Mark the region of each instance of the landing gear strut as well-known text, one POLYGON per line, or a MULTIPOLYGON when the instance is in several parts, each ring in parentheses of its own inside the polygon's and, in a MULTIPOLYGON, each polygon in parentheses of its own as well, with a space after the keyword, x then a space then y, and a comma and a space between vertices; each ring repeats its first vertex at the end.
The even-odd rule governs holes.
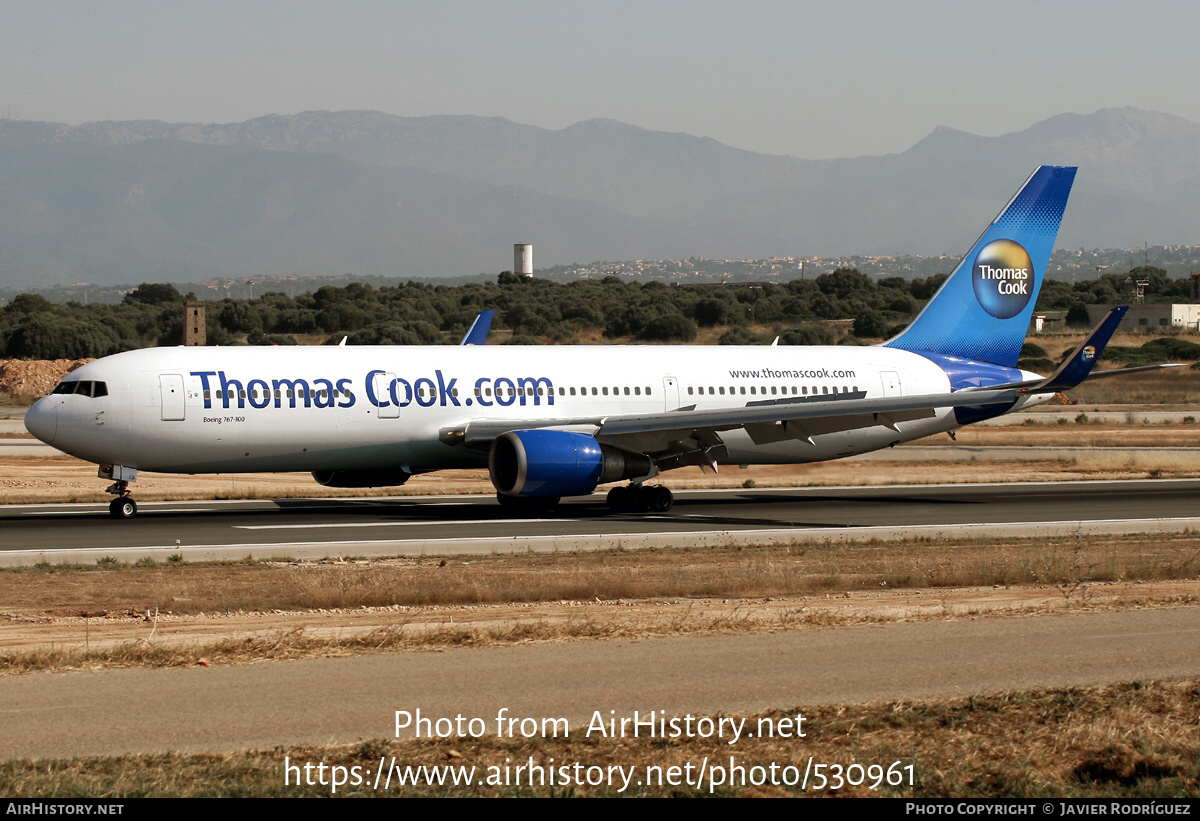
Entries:
POLYGON ((118 496, 110 502, 109 509, 110 516, 114 518, 125 519, 133 518, 137 512, 137 506, 129 491, 127 481, 119 480, 109 487, 106 492, 113 493, 118 496))
POLYGON ((663 486, 629 485, 615 487, 608 493, 606 501, 610 509, 615 512, 642 512, 647 511, 662 513, 669 511, 673 504, 673 494, 669 489, 663 486))

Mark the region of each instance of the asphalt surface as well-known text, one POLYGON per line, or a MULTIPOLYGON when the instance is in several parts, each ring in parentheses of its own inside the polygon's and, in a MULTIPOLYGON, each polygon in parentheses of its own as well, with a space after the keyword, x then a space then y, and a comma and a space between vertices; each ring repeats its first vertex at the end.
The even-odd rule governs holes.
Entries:
POLYGON ((492 496, 362 499, 144 503, 134 520, 111 520, 104 504, 0 506, 0 564, 21 564, 39 561, 83 561, 107 554, 131 561, 142 555, 161 557, 180 550, 188 560, 253 556, 426 555, 590 548, 663 544, 712 544, 720 540, 749 544, 811 539, 896 537, 908 534, 1047 534, 1051 533, 1179 531, 1200 526, 1200 480, 1144 480, 1134 481, 899 486, 679 492, 673 509, 665 514, 611 514, 600 495, 563 503, 552 515, 515 518, 505 515, 492 496))
POLYGON ((1193 607, 1151 610, 897 624, 884 626, 626 641, 596 641, 265 663, 240 666, 150 670, 134 669, 0 678, 0 757, 55 757, 141 752, 254 749, 284 744, 330 744, 396 736, 396 710, 435 719, 481 718, 488 734, 496 734, 496 718, 505 707, 509 718, 567 718, 572 738, 580 737, 597 711, 604 720, 652 710, 698 716, 772 709, 803 709, 822 704, 940 698, 1025 689, 1200 676, 1200 622, 1193 607))
POLYGON ((490 496, 413 498, 146 503, 133 521, 111 520, 104 504, 0 507, 1 556, 58 555, 73 551, 105 551, 130 558, 141 550, 183 550, 190 560, 223 550, 230 555, 324 555, 354 553, 428 554, 523 549, 540 543, 552 547, 601 545, 653 536, 696 538, 718 534, 748 537, 796 535, 889 528, 905 530, 934 527, 978 531, 981 527, 1055 523, 1069 527, 1088 522, 1127 522, 1131 531, 1146 529, 1146 522, 1189 520, 1197 515, 1198 480, 1148 480, 1119 482, 1049 483, 680 492, 669 514, 610 514, 601 496, 565 502, 551 515, 514 518, 506 515, 490 496))

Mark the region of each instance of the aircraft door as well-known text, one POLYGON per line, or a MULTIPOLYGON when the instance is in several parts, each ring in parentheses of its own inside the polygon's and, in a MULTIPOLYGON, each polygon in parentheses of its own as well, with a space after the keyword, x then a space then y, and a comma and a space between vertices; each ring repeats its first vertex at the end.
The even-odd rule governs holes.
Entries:
POLYGON ((891 371, 885 371, 880 373, 882 384, 883 396, 903 396, 903 393, 898 373, 891 371))
POLYGON ((186 408, 183 376, 178 374, 160 374, 161 409, 161 420, 166 421, 180 421, 185 419, 186 408))
POLYGON ((377 373, 374 377, 374 383, 371 390, 379 403, 378 412, 378 418, 399 418, 399 406, 394 402, 391 388, 396 378, 394 373, 377 373))
POLYGON ((672 376, 667 376, 663 378, 664 399, 664 411, 674 411, 680 406, 678 380, 672 376))

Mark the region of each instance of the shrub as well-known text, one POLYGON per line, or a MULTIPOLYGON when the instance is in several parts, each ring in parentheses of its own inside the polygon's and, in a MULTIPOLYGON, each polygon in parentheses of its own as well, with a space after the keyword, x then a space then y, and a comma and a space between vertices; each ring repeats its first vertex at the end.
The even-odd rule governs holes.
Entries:
POLYGON ((676 341, 689 342, 696 338, 698 332, 696 323, 681 314, 667 314, 650 321, 637 335, 638 339, 646 341, 676 341))

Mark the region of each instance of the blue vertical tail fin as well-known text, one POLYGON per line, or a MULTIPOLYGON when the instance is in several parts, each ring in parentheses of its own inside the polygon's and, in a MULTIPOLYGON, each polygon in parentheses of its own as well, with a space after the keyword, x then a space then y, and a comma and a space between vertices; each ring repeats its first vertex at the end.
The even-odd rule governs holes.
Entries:
POLYGON ((982 235, 911 325, 884 345, 914 352, 955 356, 1012 367, 1017 362, 1077 169, 1072 167, 1043 166, 1037 169, 982 235))

